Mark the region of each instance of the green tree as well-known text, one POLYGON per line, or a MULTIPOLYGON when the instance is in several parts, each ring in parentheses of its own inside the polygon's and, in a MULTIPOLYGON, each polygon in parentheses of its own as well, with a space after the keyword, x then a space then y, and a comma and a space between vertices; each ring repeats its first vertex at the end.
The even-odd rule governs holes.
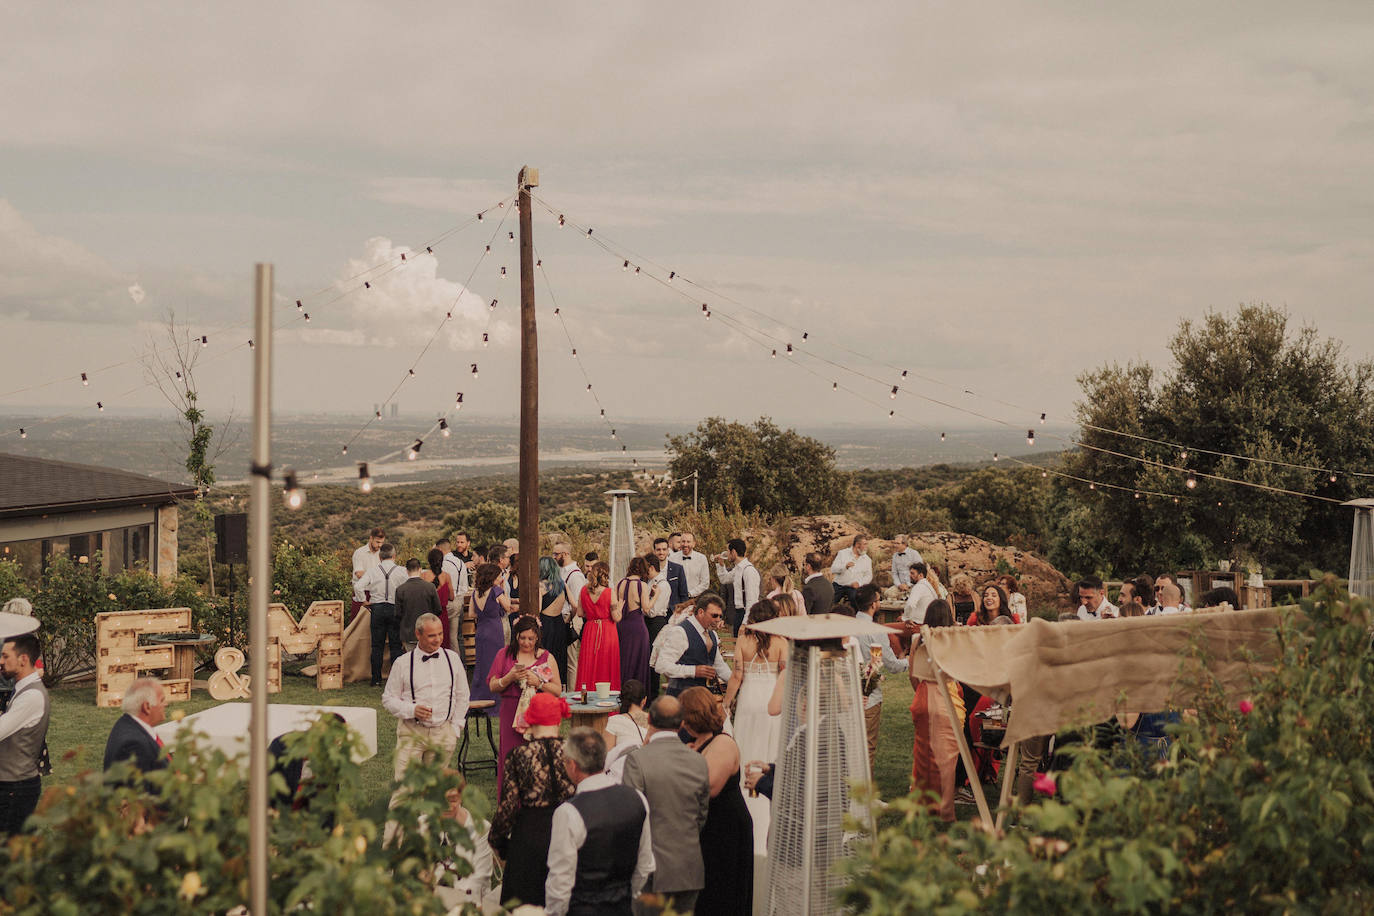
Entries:
POLYGON ((445 516, 442 524, 445 532, 466 531, 472 543, 478 546, 495 544, 516 535, 518 524, 518 509, 513 505, 486 500, 473 506, 453 512, 445 516))
POLYGON ((1224 559, 1261 562, 1270 574, 1304 574, 1313 566, 1338 568, 1348 547, 1348 518, 1336 504, 1195 476, 1196 487, 1186 486, 1189 470, 1340 501, 1357 496, 1354 479, 1328 470, 1374 468, 1374 361, 1348 362, 1341 343, 1320 337, 1314 327, 1291 331, 1286 312, 1256 304, 1181 323, 1169 346, 1173 364, 1158 371, 1149 365, 1104 366, 1079 378, 1084 397, 1077 406, 1083 447, 1065 456, 1066 473, 1122 487, 1090 489, 1075 482, 1056 482, 1051 558, 1062 568, 1081 573, 1113 567, 1120 573, 1200 566, 1224 559), (1166 497, 1135 496, 1146 489, 1171 494, 1166 497))
POLYGON ((842 510, 847 496, 847 477, 835 467, 835 450, 816 439, 798 434, 794 429, 782 430, 765 416, 750 426, 714 417, 702 421, 692 433, 670 437, 667 448, 672 455, 669 466, 675 498, 691 502, 694 474, 698 475, 698 492, 703 508, 718 507, 729 510, 760 511, 772 514, 823 514, 842 510))

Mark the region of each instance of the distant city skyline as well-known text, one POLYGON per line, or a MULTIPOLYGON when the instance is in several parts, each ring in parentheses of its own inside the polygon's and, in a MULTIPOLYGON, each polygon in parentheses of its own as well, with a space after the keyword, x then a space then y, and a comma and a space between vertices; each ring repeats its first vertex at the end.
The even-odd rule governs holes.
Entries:
MULTIPOLYGON (((1072 423, 1078 374, 1112 361, 1170 362, 1166 346, 1181 319, 1266 301, 1346 344, 1352 361, 1374 356, 1374 129, 1374 10, 1361 4, 1107 7, 1062 3, 927 7, 885 0, 855 8, 766 3, 627 8, 611 18, 574 8, 396 8, 344 3, 323 16, 287 15, 265 2, 183 10, 131 0, 73 12, 50 7, 0 12, 15 52, 0 61, 8 115, 0 127, 0 412, 167 410, 136 362, 168 310, 209 338, 197 379, 202 404, 213 411, 249 406, 251 273, 255 260, 276 264, 278 302, 276 409, 281 416, 318 412, 364 419, 397 388, 401 414, 439 416, 462 390, 470 416, 513 417, 517 408, 515 173, 524 164, 541 169, 535 228, 544 417, 611 421, 774 418, 783 425, 888 424, 921 436, 947 429, 1072 423)), ((22 449, 16 429, 0 429, 0 451, 22 449)))

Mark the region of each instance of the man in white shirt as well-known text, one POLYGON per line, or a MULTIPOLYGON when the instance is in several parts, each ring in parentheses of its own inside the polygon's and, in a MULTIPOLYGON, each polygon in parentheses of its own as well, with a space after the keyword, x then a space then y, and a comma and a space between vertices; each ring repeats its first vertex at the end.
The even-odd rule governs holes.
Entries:
POLYGON ((1183 589, 1176 576, 1170 573, 1159 574, 1155 581, 1155 592, 1157 600, 1154 606, 1147 611, 1147 615, 1155 615, 1161 613, 1172 613, 1169 608, 1173 607, 1176 611, 1187 612, 1193 610, 1184 599, 1183 589), (1165 585, 1173 585, 1176 591, 1176 597, 1172 603, 1165 601, 1162 595, 1162 591, 1165 585))
POLYGON ((892 582, 903 594, 911 590, 912 586, 908 576, 908 569, 914 563, 923 563, 923 558, 917 550, 908 547, 909 540, 907 534, 899 534, 893 537, 898 549, 892 554, 891 561, 892 582))
POLYGON ((927 577, 927 566, 922 562, 915 562, 908 569, 909 591, 901 619, 921 626, 924 622, 927 606, 938 597, 927 577))
POLYGON ((852 546, 840 550, 831 565, 832 581, 835 602, 845 601, 853 605, 857 588, 870 583, 873 579, 872 560, 867 553, 868 535, 860 534, 855 536, 852 546))
POLYGON ((604 772, 606 751, 604 738, 592 728, 574 728, 564 743, 564 765, 576 788, 574 796, 554 810, 547 861, 548 871, 545 887, 545 912, 551 916, 590 916, 627 913, 655 868, 648 804, 642 792, 619 784, 604 772))
POLYGON ((558 542, 553 547, 553 557, 558 566, 564 586, 565 604, 562 613, 564 620, 570 623, 573 633, 569 638, 567 649, 568 677, 564 684, 576 684, 576 673, 580 643, 579 639, 583 624, 583 618, 581 614, 580 596, 587 583, 585 575, 572 558, 571 547, 567 542, 558 542))
MULTIPOLYGON (((880 665, 885 672, 893 673, 908 670, 909 658, 897 658, 891 647, 891 641, 886 635, 865 633, 855 637, 860 647, 859 665, 863 672, 873 663, 874 649, 879 649, 880 665)), ((865 700, 865 722, 871 780, 876 778, 876 754, 883 698, 881 680, 865 700)), ((858 589, 856 593, 856 618, 871 623, 880 601, 880 592, 876 585, 869 584, 858 589)))
POLYGON ((395 546, 384 542, 379 551, 379 561, 363 577, 361 581, 367 594, 370 613, 371 663, 371 686, 382 686, 383 651, 389 644, 392 663, 403 651, 400 635, 400 627, 395 602, 396 591, 406 581, 407 575, 405 569, 394 562, 395 546))
POLYGON ((0 650, 0 670, 15 681, 15 690, 8 708, 0 717, 0 840, 21 832, 24 822, 35 810, 41 794, 41 780, 50 708, 48 694, 42 683, 41 672, 35 669, 40 653, 38 640, 32 633, 6 637, 0 650))
POLYGON ((732 673, 720 654, 718 638, 714 630, 719 627, 724 614, 724 606, 719 596, 708 593, 696 599, 694 615, 686 618, 677 626, 665 628, 658 654, 656 671, 670 679, 665 694, 676 697, 691 686, 704 686, 713 675, 727 681, 732 673))
POLYGON ((676 558, 680 555, 681 541, 681 532, 671 532, 667 537, 669 548, 669 553, 675 563, 680 561, 676 558))
POLYGON ((1106 619, 1119 617, 1119 608, 1107 600, 1102 580, 1094 575, 1079 581, 1080 606, 1076 615, 1082 620, 1106 619))
POLYGON ((352 558, 353 584, 353 594, 350 618, 356 616, 359 609, 369 601, 363 580, 368 572, 380 562, 380 550, 385 541, 384 529, 377 527, 372 529, 368 541, 354 551, 352 558))
POLYGON ((435 543, 436 548, 442 550, 444 554, 440 569, 449 575, 452 588, 453 598, 450 603, 460 600, 458 596, 469 591, 469 578, 467 565, 457 554, 453 552, 450 540, 446 538, 442 538, 435 543))
POLYGON ((722 586, 731 586, 733 610, 731 617, 733 633, 737 638, 741 627, 747 622, 749 609, 760 599, 760 574, 747 557, 747 544, 742 538, 734 538, 728 542, 726 551, 717 557, 717 577, 722 586), (729 562, 730 568, 723 565, 722 561, 729 562))
MULTIPOLYGON (((433 614, 422 614, 415 624, 417 648, 394 659, 382 698, 383 707, 398 720, 394 758, 393 779, 399 783, 412 759, 440 754, 445 761, 450 759, 457 745, 459 732, 465 725, 470 692, 461 658, 457 653, 442 646, 443 632, 441 620, 433 614)), ((388 821, 384 840, 389 841, 396 831, 396 823, 388 821)), ((399 786, 390 801, 393 808, 400 800, 399 786)))
POLYGON ((695 551, 695 539, 693 533, 685 532, 680 535, 680 548, 677 552, 670 551, 669 560, 682 566, 686 574, 687 593, 689 598, 696 599, 710 589, 710 571, 708 558, 702 553, 695 551))
POLYGON ((1183 606, 1181 589, 1171 581, 1167 581, 1164 585, 1158 589, 1159 603, 1156 607, 1151 609, 1150 614, 1172 614, 1181 613, 1183 606))

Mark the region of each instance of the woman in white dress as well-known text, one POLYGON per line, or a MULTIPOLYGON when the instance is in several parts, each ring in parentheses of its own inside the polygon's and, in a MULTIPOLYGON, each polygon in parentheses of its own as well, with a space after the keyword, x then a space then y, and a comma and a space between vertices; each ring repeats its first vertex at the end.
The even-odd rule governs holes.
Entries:
POLYGON ((618 777, 623 768, 623 757, 634 749, 642 745, 647 735, 648 719, 646 709, 646 688, 639 680, 631 679, 622 683, 620 694, 620 712, 608 718, 604 736, 607 747, 605 767, 607 772, 618 777))
MULTIPOLYGON (((735 647, 734 665, 723 700, 727 712, 734 700, 733 733, 743 761, 774 762, 781 718, 769 714, 769 703, 785 663, 786 639, 753 630, 753 625, 778 617, 778 608, 773 601, 764 598, 749 609, 750 626, 743 628, 735 647)), ((770 822, 770 801, 763 796, 744 798, 754 823, 755 855, 765 855, 770 822)))

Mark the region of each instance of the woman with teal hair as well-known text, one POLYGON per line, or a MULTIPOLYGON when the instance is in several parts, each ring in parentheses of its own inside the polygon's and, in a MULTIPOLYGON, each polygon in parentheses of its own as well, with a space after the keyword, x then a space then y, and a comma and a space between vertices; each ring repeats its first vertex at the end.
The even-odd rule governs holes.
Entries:
POLYGON ((568 647, 575 637, 575 632, 565 618, 565 613, 568 609, 564 586, 559 567, 552 557, 544 556, 539 559, 542 644, 556 662, 562 683, 567 684, 568 647))

